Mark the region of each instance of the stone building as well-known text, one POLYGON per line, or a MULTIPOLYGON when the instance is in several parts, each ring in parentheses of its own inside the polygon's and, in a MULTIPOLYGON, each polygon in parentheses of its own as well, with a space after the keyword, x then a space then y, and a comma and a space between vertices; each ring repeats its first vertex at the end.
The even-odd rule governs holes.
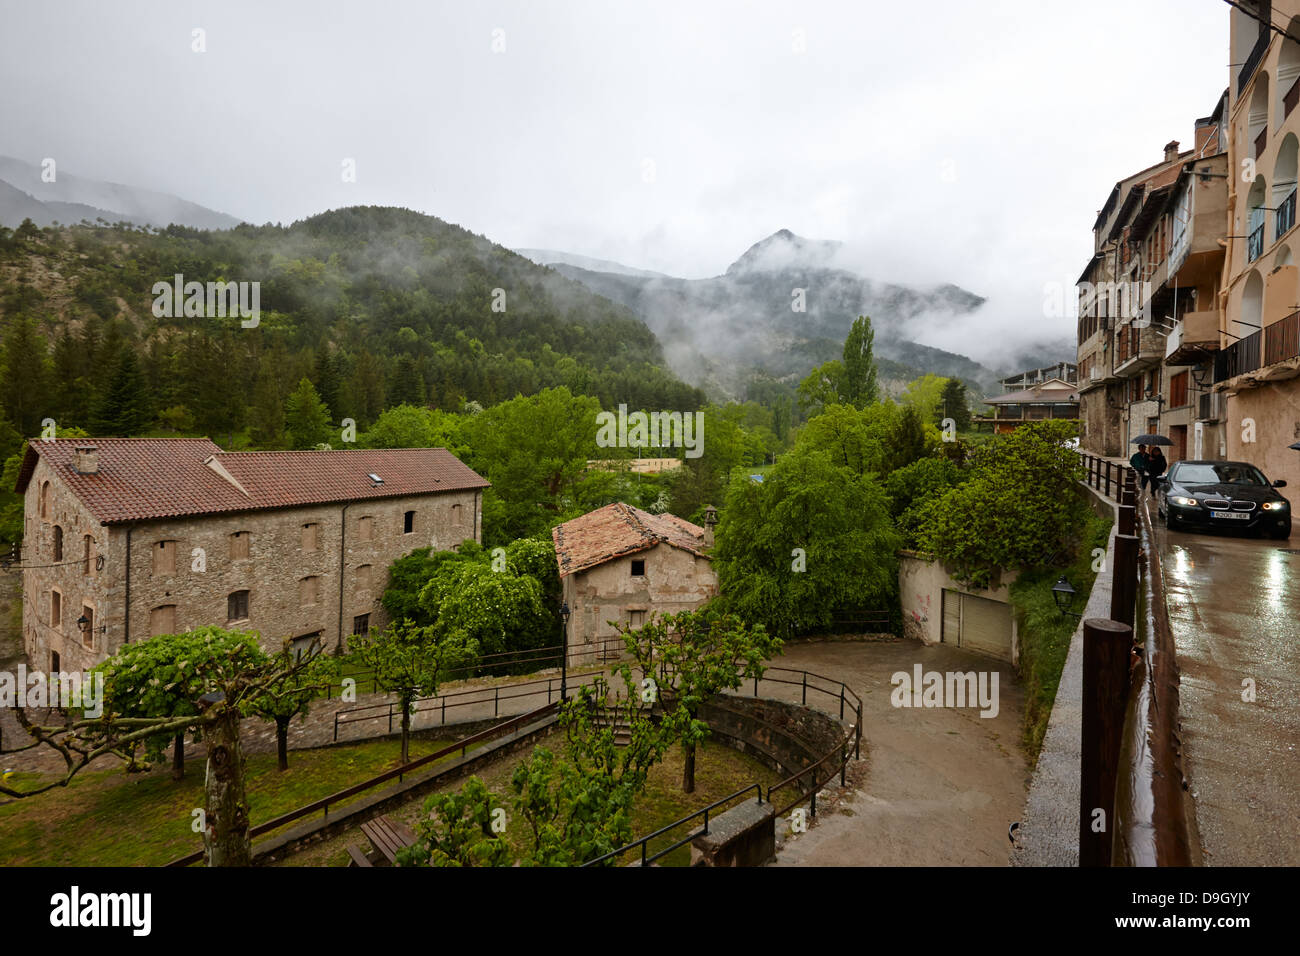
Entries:
POLYGON ((1210 371, 1218 341, 1220 271, 1225 237, 1228 167, 1225 93, 1208 116, 1196 120, 1193 148, 1180 153, 1178 141, 1167 143, 1162 161, 1116 183, 1094 224, 1094 253, 1079 279, 1078 360, 1081 448, 1097 454, 1128 457, 1134 437, 1159 431, 1172 439, 1171 461, 1190 456, 1216 457, 1217 406, 1210 398, 1210 371))
POLYGON ((127 643, 207 625, 258 631, 267 650, 277 649, 283 639, 319 636, 327 648, 346 647, 347 636, 385 623, 379 602, 392 560, 423 546, 446 550, 481 536, 481 493, 488 483, 444 449, 225 452, 207 439, 111 439, 30 441, 15 490, 24 495, 23 622, 25 649, 34 667, 68 671, 87 670, 127 643))
POLYGON ((674 613, 697 608, 717 593, 717 582, 707 551, 713 544, 713 511, 705 529, 670 514, 654 515, 620 501, 554 527, 552 533, 562 585, 562 598, 571 610, 568 641, 570 665, 588 663, 601 657, 605 648, 600 642, 618 635, 614 621, 638 627, 654 613, 674 613))

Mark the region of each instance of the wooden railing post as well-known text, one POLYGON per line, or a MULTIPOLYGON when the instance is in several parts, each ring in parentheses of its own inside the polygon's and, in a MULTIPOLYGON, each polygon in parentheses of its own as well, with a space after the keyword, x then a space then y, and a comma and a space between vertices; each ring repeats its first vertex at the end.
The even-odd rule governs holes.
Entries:
POLYGON ((1079 867, 1110 866, 1115 794, 1120 745, 1129 690, 1129 667, 1132 638, 1132 626, 1112 620, 1090 618, 1083 621, 1081 751, 1080 771, 1079 842, 1079 867))

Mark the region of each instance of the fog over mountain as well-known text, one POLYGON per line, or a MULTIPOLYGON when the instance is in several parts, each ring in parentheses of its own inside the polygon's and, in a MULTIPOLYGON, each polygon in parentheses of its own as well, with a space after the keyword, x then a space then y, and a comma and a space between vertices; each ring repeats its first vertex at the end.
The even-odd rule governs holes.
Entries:
POLYGON ((65 224, 103 219, 109 222, 127 221, 134 224, 164 227, 172 223, 206 229, 227 229, 239 224, 239 219, 166 193, 73 175, 55 165, 52 169, 53 181, 47 182, 41 165, 0 155, 0 225, 13 228, 29 217, 37 226, 47 226, 56 221, 65 224))
POLYGON ((659 339, 674 370, 691 383, 737 396, 752 369, 795 382, 816 365, 838 355, 853 318, 864 313, 874 320, 876 356, 906 367, 886 370, 900 377, 927 372, 961 377, 989 393, 996 391, 998 378, 1013 371, 1073 358, 1072 343, 1032 342, 998 352, 996 364, 977 363, 965 354, 968 345, 983 356, 989 353, 981 312, 987 301, 982 296, 947 282, 926 288, 871 279, 857 249, 838 241, 809 239, 782 229, 751 246, 720 275, 699 280, 649 274, 614 262, 602 268, 578 265, 586 257, 535 250, 520 251, 638 313, 659 339))

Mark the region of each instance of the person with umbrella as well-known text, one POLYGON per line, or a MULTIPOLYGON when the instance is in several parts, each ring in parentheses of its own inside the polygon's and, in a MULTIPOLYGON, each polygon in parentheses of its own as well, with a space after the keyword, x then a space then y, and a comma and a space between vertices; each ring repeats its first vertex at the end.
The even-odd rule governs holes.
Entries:
POLYGON ((1145 488, 1147 479, 1147 470, 1149 462, 1146 444, 1140 443, 1137 450, 1130 458, 1129 462, 1132 468, 1137 472, 1139 480, 1139 490, 1145 488))
POLYGON ((1165 471, 1168 463, 1162 452, 1159 444, 1152 444, 1149 448, 1147 470, 1144 477, 1148 487, 1154 495, 1158 482, 1165 471))

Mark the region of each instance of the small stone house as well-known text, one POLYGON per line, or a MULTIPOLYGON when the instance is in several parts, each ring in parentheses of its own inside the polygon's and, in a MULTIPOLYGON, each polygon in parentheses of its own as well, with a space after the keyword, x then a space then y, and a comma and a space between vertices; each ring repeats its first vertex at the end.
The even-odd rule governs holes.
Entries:
POLYGON ((452 549, 466 539, 481 540, 481 493, 490 484, 444 449, 226 452, 207 439, 111 439, 32 441, 27 447, 15 491, 24 495, 23 622, 25 649, 34 667, 56 671, 86 671, 130 642, 207 625, 259 631, 265 650, 277 650, 285 638, 320 638, 327 648, 345 647, 347 636, 386 624, 380 602, 391 562, 417 548, 452 549))
POLYGON ((654 515, 620 501, 554 527, 552 533, 562 585, 562 600, 570 607, 569 636, 569 664, 578 665, 599 659, 615 646, 601 642, 618 636, 614 621, 638 627, 654 613, 674 613, 697 608, 717 593, 717 581, 707 551, 713 546, 713 518, 702 528, 670 514, 654 515))

